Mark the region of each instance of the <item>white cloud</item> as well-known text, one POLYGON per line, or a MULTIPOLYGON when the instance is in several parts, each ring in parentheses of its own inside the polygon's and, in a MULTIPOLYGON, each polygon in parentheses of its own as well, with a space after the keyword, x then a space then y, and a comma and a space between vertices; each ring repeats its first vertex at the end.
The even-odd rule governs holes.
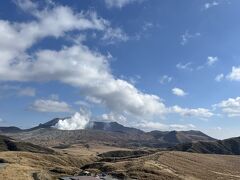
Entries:
POLYGON ((177 96, 186 96, 187 94, 185 91, 179 88, 173 88, 172 91, 173 94, 177 96))
MULTIPOLYGON (((41 39, 50 36, 57 38, 60 38, 66 36, 67 32, 71 31, 76 30, 80 32, 88 30, 94 30, 102 32, 103 37, 111 37, 111 41, 117 41, 117 39, 123 40, 123 31, 119 28, 114 29, 111 25, 110 22, 102 18, 98 17, 96 13, 91 11, 85 12, 76 13, 72 11, 73 10, 66 6, 53 6, 55 7, 42 10, 35 9, 32 11, 27 8, 29 12, 35 16, 36 20, 21 23, 11 22, 4 20, 0 20, 0 48, 1 52, 0 57, 1 58, 0 65, 0 79, 4 79, 6 74, 10 80, 12 76, 17 76, 17 72, 13 72, 10 74, 5 73, 4 71, 9 65, 9 60, 12 63, 17 63, 23 68, 24 64, 14 59, 17 57, 28 58, 28 56, 24 52, 34 44, 41 39), (108 35, 103 35, 106 33, 108 35), (12 43, 17 42, 19 43, 12 43)), ((32 2, 28 0, 20 1, 21 2, 32 2)), ((23 6, 26 7, 25 3, 23 6)), ((18 4, 21 6, 21 3, 18 4)))
POLYGON ((66 102, 54 100, 42 99, 37 99, 39 100, 35 100, 35 101, 29 108, 32 110, 40 112, 71 112, 71 107, 66 102))
POLYGON ((149 131, 154 130, 160 130, 164 131, 175 130, 181 131, 186 130, 192 130, 196 128, 193 124, 164 124, 157 122, 151 122, 145 121, 143 122, 142 122, 136 125, 136 127, 141 128, 141 129, 149 131))
POLYGON ((96 13, 92 12, 82 13, 75 13, 69 8, 64 6, 59 6, 47 11, 38 11, 37 17, 37 21, 34 21, 26 23, 11 23, 8 21, 0 20, 0 47, 3 52, 1 58, 5 59, 9 59, 33 45, 36 41, 42 38, 49 36, 53 36, 57 38, 63 36, 65 32, 70 31, 75 29, 80 30, 92 29, 103 30, 108 26, 108 22, 105 20, 97 17, 96 13), (16 41, 19 43, 11 43, 16 41))
POLYGON ((203 108, 190 109, 188 108, 182 108, 178 106, 172 106, 170 110, 171 112, 179 114, 184 117, 197 117, 203 119, 209 118, 213 116, 214 115, 210 110, 203 108))
POLYGON ((184 46, 185 45, 190 41, 188 40, 194 39, 202 35, 198 32, 193 34, 190 34, 187 30, 185 33, 181 35, 181 40, 180 44, 184 46))
POLYGON ((219 82, 223 80, 224 78, 224 74, 220 73, 222 74, 218 74, 215 78, 216 81, 219 82))
POLYGON ((216 1, 212 1, 214 2, 205 3, 204 6, 205 11, 206 10, 213 7, 217 6, 220 4, 216 1))
POLYGON ((208 66, 212 66, 214 64, 219 60, 218 57, 214 56, 216 57, 210 56, 207 58, 207 64, 208 66))
POLYGON ((107 7, 112 8, 114 7, 121 8, 131 3, 135 2, 139 2, 141 0, 105 0, 105 2, 107 6, 107 7))
POLYGON ((45 37, 52 36, 58 38, 65 35, 66 31, 70 31, 75 29, 80 31, 88 29, 104 30, 108 26, 108 22, 103 19, 97 17, 96 13, 81 13, 77 14, 67 7, 59 6, 48 11, 38 12, 37 22, 35 21, 24 23, 14 23, 4 20, 0 20, 0 48, 1 52, 0 57, 1 58, 0 65, 0 80, 15 79, 19 75, 19 79, 22 79, 21 74, 18 74, 19 72, 12 71, 11 73, 8 72, 11 67, 11 64, 15 64, 19 68, 25 69, 25 62, 20 59, 20 58, 28 60, 28 56, 24 52, 39 40, 45 37), (12 43, 17 42, 19 43, 12 43))
POLYGON ((232 69, 232 71, 225 77, 229 80, 234 81, 240 81, 240 66, 238 67, 233 66, 232 69))
POLYGON ((238 116, 239 118, 240 114, 240 97, 236 97, 234 100, 234 98, 230 98, 219 103, 214 105, 215 108, 220 108, 222 112, 226 114, 230 117, 234 117, 238 116))
MULTIPOLYGON (((71 85, 80 89, 83 95, 99 100, 103 105, 112 110, 118 112, 126 112, 135 115, 157 115, 165 113, 165 106, 158 96, 143 93, 134 86, 126 81, 114 77, 111 72, 109 65, 108 58, 100 53, 92 50, 82 44, 73 45, 69 47, 64 47, 58 51, 54 50, 40 50, 29 55, 25 51, 40 39, 48 36, 59 37, 63 36, 68 31, 77 30, 81 31, 86 29, 105 30, 109 27, 109 22, 99 17, 94 13, 75 13, 68 7, 59 6, 52 9, 43 11, 37 11, 37 21, 19 24, 15 24, 5 21, 0 21, 0 48, 1 52, 0 71, 0 80, 5 81, 19 81, 23 82, 32 81, 59 81, 63 83, 71 85), (16 41, 20 43, 11 43, 16 41)), ((50 104, 57 101, 48 100, 46 104, 50 104)), ((46 101, 40 101, 36 103, 43 104, 46 101)), ((48 111, 42 107, 39 111, 48 111)))
POLYGON ((31 68, 30 74, 26 74, 24 70, 25 79, 30 80, 34 79, 49 80, 58 80, 76 87, 79 87, 85 95, 99 100, 108 107, 117 111, 125 112, 126 111, 137 115, 148 114, 158 114, 164 112, 165 106, 161 102, 159 97, 153 95, 145 94, 136 89, 134 86, 126 81, 120 79, 116 79, 110 72, 109 66, 106 57, 98 53, 90 51, 87 47, 78 45, 69 48, 65 48, 59 51, 49 51, 51 50, 39 51, 36 55, 36 59, 35 63, 31 63, 27 68, 31 68), (54 60, 58 58, 58 62, 54 60), (50 69, 46 67, 52 67, 50 69))
POLYGON ((173 79, 173 78, 167 75, 163 75, 160 79, 160 83, 163 84, 171 82, 173 79))
POLYGON ((76 112, 71 118, 67 119, 59 120, 57 124, 56 123, 55 128, 62 130, 70 130, 85 129, 88 124, 90 120, 90 115, 87 113, 83 111, 80 111, 80 113, 76 112))
MULTIPOLYGON (((165 106, 160 97, 152 94, 143 93, 132 84, 127 81, 115 77, 112 73, 110 68, 108 56, 104 55, 99 52, 90 49, 80 41, 76 44, 65 46, 57 50, 53 50, 43 49, 27 54, 27 50, 40 40, 47 37, 63 38, 70 31, 76 30, 80 32, 88 30, 107 32, 107 29, 111 27, 109 22, 97 16, 96 13, 88 12, 74 13, 69 7, 63 6, 54 6, 54 8, 49 8, 42 11, 37 10, 32 14, 36 16, 36 20, 23 23, 16 23, 3 20, 0 20, 0 77, 0 81, 29 82, 40 82, 57 81, 80 89, 82 95, 86 97, 86 100, 98 103, 107 108, 112 112, 119 115, 127 115, 142 118, 156 116, 160 116, 169 112, 169 108, 165 106)), ((71 112, 71 107, 65 102, 60 101, 51 97, 50 99, 38 99, 32 104, 31 109, 42 112, 71 112)), ((181 67, 186 68, 190 65, 186 64, 181 67)), ((194 110, 189 109, 193 113, 189 113, 194 115, 194 110)), ((179 93, 183 95, 185 92, 179 93)), ((187 114, 186 112, 181 114, 187 114)))
POLYGON ((186 70, 193 71, 193 68, 190 66, 192 66, 192 62, 188 62, 184 64, 180 63, 177 64, 176 67, 181 70, 186 70))

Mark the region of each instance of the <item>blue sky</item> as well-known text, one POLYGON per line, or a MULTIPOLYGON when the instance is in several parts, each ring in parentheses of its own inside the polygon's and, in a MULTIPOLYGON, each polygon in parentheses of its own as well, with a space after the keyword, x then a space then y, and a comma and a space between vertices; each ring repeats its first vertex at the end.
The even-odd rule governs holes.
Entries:
POLYGON ((139 128, 147 131, 155 129, 164 130, 182 130, 197 129, 217 138, 225 138, 235 136, 239 136, 240 124, 239 118, 240 114, 240 56, 239 52, 240 42, 240 26, 238 22, 240 2, 236 0, 201 0, 188 0, 184 1, 174 0, 153 1, 147 0, 84 0, 78 1, 70 0, 47 0, 39 2, 27 0, 2 0, 0 4, 0 117, 2 126, 14 125, 26 128, 49 120, 55 117, 62 117, 71 116, 78 111, 82 119, 117 121, 122 124, 139 128))

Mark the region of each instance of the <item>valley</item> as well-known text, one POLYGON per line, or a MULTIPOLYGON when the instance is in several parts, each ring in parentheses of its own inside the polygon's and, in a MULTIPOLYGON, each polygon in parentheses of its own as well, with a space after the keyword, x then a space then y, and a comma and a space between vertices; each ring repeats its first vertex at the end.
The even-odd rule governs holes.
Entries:
POLYGON ((149 154, 142 155, 139 157, 130 157, 112 158, 110 161, 109 157, 100 157, 91 153, 87 155, 84 149, 82 152, 80 147, 77 152, 70 149, 64 149, 63 153, 57 152, 60 154, 54 155, 37 153, 23 152, 0 152, 0 158, 5 161, 4 166, 0 168, 1 177, 5 179, 15 179, 12 175, 17 174, 19 179, 25 180, 36 179, 56 179, 67 176, 77 176, 83 171, 91 172, 92 175, 102 173, 107 174, 116 179, 150 179, 157 180, 174 179, 178 180, 201 179, 239 179, 240 175, 240 171, 239 167, 240 161, 240 157, 236 156, 216 155, 180 152, 172 151, 156 152, 149 154))

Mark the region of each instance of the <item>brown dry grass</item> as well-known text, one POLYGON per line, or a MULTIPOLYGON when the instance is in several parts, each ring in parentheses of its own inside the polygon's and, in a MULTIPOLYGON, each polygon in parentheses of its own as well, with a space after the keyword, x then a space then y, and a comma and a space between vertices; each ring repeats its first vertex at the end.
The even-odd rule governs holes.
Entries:
POLYGON ((88 156, 80 157, 72 155, 63 154, 51 155, 35 153, 23 152, 1 152, 0 157, 8 162, 5 167, 0 168, 0 177, 7 180, 15 179, 24 180, 33 179, 33 175, 34 176, 40 179, 56 179, 60 175, 73 175, 79 172, 81 166, 91 162, 96 161, 96 157, 92 156, 88 156), (54 173, 57 171, 59 173, 54 173))
POLYGON ((205 179, 212 180, 230 179, 234 180, 236 179, 240 179, 240 156, 209 155, 205 154, 190 153, 178 152, 160 152, 155 154, 138 158, 115 162, 116 163, 110 163, 108 162, 104 163, 100 169, 104 169, 110 172, 123 174, 127 177, 138 179, 155 180, 167 180, 174 179, 178 180, 182 179, 191 180, 205 179))
POLYGON ((76 144, 64 149, 60 149, 54 148, 56 151, 65 153, 70 154, 81 156, 95 156, 102 153, 110 151, 125 150, 129 150, 131 149, 117 147, 102 145, 103 144, 89 143, 89 148, 87 148, 82 144, 76 144))
MULTIPOLYGON (((160 152, 150 155, 137 158, 126 159, 115 162, 102 162, 97 167, 91 166, 91 171, 99 172, 104 171, 123 177, 123 176, 137 179, 156 180, 171 180, 173 179, 180 180, 184 179, 189 180, 209 179, 207 180, 222 180, 229 179, 234 180, 240 179, 240 156, 235 156, 213 155, 192 153, 176 152, 164 152, 160 152)), ((33 174, 36 179, 55 179, 60 176, 67 175, 73 175, 79 172, 82 166, 96 162, 101 159, 92 154, 97 149, 92 149, 88 155, 84 155, 86 152, 82 148, 78 150, 78 146, 73 146, 67 154, 59 153, 61 154, 52 155, 22 152, 0 152, 0 159, 4 159, 9 163, 4 167, 0 167, 0 179, 13 180, 26 180, 34 179, 33 174)), ((102 153, 109 149, 109 147, 103 147, 99 147, 102 153)), ((113 147, 111 150, 115 150, 113 147)))

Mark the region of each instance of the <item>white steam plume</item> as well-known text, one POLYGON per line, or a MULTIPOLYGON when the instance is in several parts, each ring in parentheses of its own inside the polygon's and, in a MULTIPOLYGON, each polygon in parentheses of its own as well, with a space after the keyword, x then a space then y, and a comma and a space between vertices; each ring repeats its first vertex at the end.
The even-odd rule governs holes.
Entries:
POLYGON ((81 113, 77 112, 70 118, 57 121, 59 122, 55 125, 55 128, 62 130, 70 130, 85 129, 88 124, 90 120, 90 115, 87 113, 83 111, 81 111, 79 112, 81 113))

